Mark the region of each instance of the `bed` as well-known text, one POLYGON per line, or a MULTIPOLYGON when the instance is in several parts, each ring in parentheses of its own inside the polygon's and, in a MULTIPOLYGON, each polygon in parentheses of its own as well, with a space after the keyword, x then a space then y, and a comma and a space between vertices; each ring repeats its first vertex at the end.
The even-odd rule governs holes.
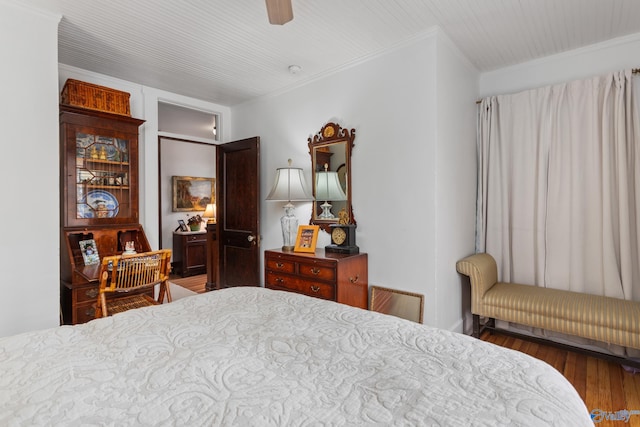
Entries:
POLYGON ((222 426, 396 425, 401 426, 535 426, 592 426, 589 412, 573 387, 551 366, 527 355, 465 336, 378 313, 292 293, 259 288, 240 287, 211 292, 178 300, 173 303, 130 311, 80 325, 37 331, 0 339, 0 425, 222 426))

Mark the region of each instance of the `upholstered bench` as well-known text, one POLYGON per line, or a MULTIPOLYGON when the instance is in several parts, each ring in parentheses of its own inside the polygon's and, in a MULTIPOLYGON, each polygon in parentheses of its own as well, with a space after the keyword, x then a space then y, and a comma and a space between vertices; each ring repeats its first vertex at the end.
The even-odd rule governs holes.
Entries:
MULTIPOLYGON (((497 282, 497 266, 492 256, 482 252, 463 259, 457 262, 457 271, 469 277, 471 286, 471 310, 473 317, 473 335, 477 338, 483 329, 499 330, 495 325, 495 319, 595 340, 610 344, 640 349, 640 302, 586 294, 521 284, 497 282), (488 319, 484 324, 480 324, 480 317, 488 319)), ((618 357, 613 357, 615 361, 620 361, 618 357)))

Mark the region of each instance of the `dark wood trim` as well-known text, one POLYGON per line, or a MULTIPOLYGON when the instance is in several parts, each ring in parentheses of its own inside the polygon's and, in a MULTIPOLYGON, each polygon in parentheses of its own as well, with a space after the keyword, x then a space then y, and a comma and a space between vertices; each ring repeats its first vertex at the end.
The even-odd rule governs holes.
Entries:
POLYGON ((157 191, 158 203, 157 207, 158 227, 158 248, 163 250, 162 237, 163 218, 162 213, 162 151, 161 136, 158 136, 158 143, 157 148, 158 152, 157 161, 158 162, 157 166, 158 170, 157 181, 157 191))
POLYGON ((206 277, 207 278, 205 286, 205 290, 208 291, 219 289, 218 264, 218 256, 217 223, 208 223, 206 227, 207 233, 207 254, 206 277))
POLYGON ((473 326, 472 337, 479 338, 482 333, 487 329, 494 328, 495 330, 495 319, 490 318, 484 323, 480 323, 480 316, 476 315, 473 315, 473 326))

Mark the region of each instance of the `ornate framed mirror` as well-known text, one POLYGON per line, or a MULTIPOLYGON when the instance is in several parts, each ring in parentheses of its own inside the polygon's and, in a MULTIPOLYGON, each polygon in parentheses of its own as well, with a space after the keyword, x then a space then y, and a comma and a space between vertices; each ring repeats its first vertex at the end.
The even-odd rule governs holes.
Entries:
POLYGON ((354 145, 355 129, 348 130, 335 123, 330 122, 323 126, 315 136, 308 138, 309 153, 311 157, 313 176, 313 181, 312 185, 314 200, 310 224, 317 225, 328 233, 330 224, 356 224, 352 209, 351 162, 352 149, 354 145))

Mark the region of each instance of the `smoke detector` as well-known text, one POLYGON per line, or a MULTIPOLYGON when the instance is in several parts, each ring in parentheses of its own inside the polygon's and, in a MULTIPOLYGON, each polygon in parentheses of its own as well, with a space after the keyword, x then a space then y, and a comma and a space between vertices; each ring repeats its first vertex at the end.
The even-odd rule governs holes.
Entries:
POLYGON ((290 65, 290 66, 288 67, 289 73, 295 75, 302 71, 302 67, 298 65, 290 65))

